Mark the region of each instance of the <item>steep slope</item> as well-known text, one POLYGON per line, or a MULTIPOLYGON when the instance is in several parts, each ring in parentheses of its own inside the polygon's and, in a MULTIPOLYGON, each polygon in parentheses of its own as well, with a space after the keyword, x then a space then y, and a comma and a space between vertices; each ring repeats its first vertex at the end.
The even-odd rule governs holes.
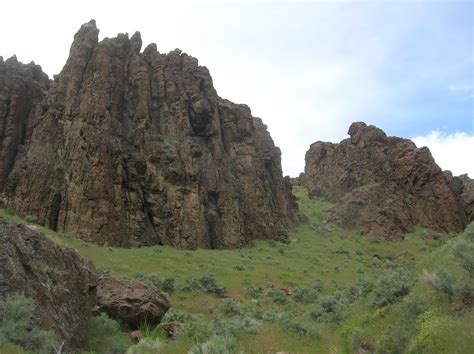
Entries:
POLYGON ((125 33, 99 42, 95 20, 80 28, 74 39, 66 65, 55 79, 49 92, 47 110, 39 119, 25 147, 18 155, 4 191, 8 205, 23 215, 35 215, 40 223, 60 232, 69 232, 96 243, 125 246, 163 244, 189 248, 226 248, 239 247, 256 238, 285 240, 286 229, 291 225, 296 206, 288 180, 282 178, 280 153, 260 119, 252 117, 248 106, 234 104, 219 97, 214 89, 208 70, 198 65, 198 60, 176 50, 166 55, 158 53, 155 44, 150 44, 142 53, 140 34, 136 33, 130 38, 125 33))
POLYGON ((457 191, 440 168, 436 164, 427 148, 418 148, 409 140, 393 137, 387 137, 383 131, 375 127, 360 122, 352 124, 349 130, 350 138, 344 140, 339 144, 319 142, 313 143, 306 154, 305 179, 310 195, 322 197, 336 204, 331 218, 345 227, 381 238, 402 238, 404 233, 411 231, 417 225, 444 232, 461 231, 467 225, 466 204, 461 195, 463 186, 457 191))

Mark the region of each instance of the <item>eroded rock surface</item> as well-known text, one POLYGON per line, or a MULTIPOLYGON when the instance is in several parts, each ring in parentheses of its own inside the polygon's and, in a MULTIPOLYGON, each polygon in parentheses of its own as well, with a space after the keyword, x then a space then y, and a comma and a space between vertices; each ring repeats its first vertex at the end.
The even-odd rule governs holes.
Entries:
POLYGON ((146 324, 153 327, 159 324, 170 306, 168 299, 160 293, 154 290, 142 282, 134 279, 118 278, 108 273, 100 276, 98 281, 97 296, 97 303, 96 312, 105 312, 112 318, 119 321, 134 330, 138 329, 141 325, 146 324))
POLYGON ((5 61, 0 56, 0 192, 4 188, 7 178, 10 173, 19 150, 31 134, 32 129, 38 118, 42 113, 49 84, 49 80, 46 74, 42 72, 41 67, 32 63, 26 65, 19 63, 15 56, 5 61))
POLYGON ((292 224, 296 206, 289 180, 282 177, 280 153, 261 120, 252 116, 247 106, 232 103, 219 97, 214 89, 209 72, 194 58, 177 50, 162 55, 152 43, 141 52, 142 42, 138 31, 130 39, 126 33, 99 42, 95 22, 91 21, 80 28, 74 39, 66 65, 51 85, 44 113, 35 118, 34 127, 18 153, 3 190, 7 205, 23 216, 34 215, 41 224, 61 232, 67 232, 96 243, 123 246, 163 244, 187 248, 225 248, 242 247, 254 238, 286 240, 286 231, 292 224))
POLYGON ((36 325, 45 330, 52 330, 61 344, 64 340, 66 352, 74 352, 84 344, 86 333, 86 322, 90 316, 104 312, 114 319, 118 320, 135 330, 144 324, 157 325, 170 306, 167 298, 139 280, 116 277, 110 274, 98 275, 94 265, 81 257, 72 249, 60 247, 40 233, 22 225, 13 225, 0 220, 0 298, 15 293, 21 293, 35 301, 34 321, 36 325))
POLYGON ((445 175, 446 175, 451 184, 453 189, 460 195, 463 201, 466 206, 465 212, 468 222, 474 221, 474 180, 470 178, 465 174, 458 176, 453 177, 452 173, 449 171, 445 171, 445 175))
POLYGON ((8 224, 0 220, 0 297, 19 292, 35 300, 35 310, 34 317, 38 326, 44 329, 54 331, 60 343, 64 341, 67 349, 81 346, 85 338, 85 324, 91 314, 96 302, 96 295, 97 277, 94 266, 89 262, 83 259, 73 250, 60 247, 39 233, 31 230, 25 226, 8 224))
POLYGON ((426 147, 418 148, 412 141, 395 137, 388 137, 381 129, 359 122, 352 124, 349 130, 350 137, 337 144, 319 142, 313 143, 306 154, 305 181, 311 196, 323 197, 336 204, 331 216, 332 220, 347 228, 365 234, 370 234, 379 238, 402 238, 405 233, 411 231, 417 225, 444 232, 462 231, 467 222, 465 201, 446 176, 437 165, 426 147))

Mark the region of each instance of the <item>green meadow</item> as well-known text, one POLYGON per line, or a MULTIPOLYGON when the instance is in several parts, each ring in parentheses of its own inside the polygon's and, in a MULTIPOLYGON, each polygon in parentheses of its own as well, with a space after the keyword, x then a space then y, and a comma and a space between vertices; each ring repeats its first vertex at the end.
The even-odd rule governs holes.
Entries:
MULTIPOLYGON (((332 204, 316 199, 309 199, 304 188, 295 186, 294 190, 301 211, 308 219, 289 233, 289 244, 256 240, 246 248, 234 250, 182 250, 164 246, 145 247, 130 249, 102 247, 32 224, 28 224, 61 245, 73 248, 84 257, 93 261, 98 269, 129 277, 137 277, 168 293, 172 307, 163 321, 178 323, 175 338, 167 338, 162 329, 144 326, 141 330, 143 338, 149 338, 151 352, 168 353, 205 352, 213 353, 205 343, 223 339, 226 352, 261 353, 291 352, 296 353, 470 353, 474 352, 473 278, 470 272, 474 255, 460 249, 459 241, 474 249, 474 235, 440 235, 424 228, 407 235, 404 241, 382 241, 351 233, 324 222, 332 204)), ((119 327, 114 333, 101 332, 102 321, 90 319, 90 339, 84 352, 135 352, 125 333, 125 329, 119 327), (115 345, 117 351, 107 351, 115 345)), ((0 217, 13 223, 27 223, 9 210, 2 209, 0 217)), ((8 352, 17 352, 9 346, 8 352)))

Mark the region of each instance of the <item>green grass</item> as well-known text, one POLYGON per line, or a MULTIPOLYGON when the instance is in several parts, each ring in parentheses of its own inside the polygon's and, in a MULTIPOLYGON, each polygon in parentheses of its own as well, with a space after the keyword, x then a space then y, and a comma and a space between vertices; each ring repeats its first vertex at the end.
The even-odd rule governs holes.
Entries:
MULTIPOLYGON (((332 225, 324 227, 324 221, 331 204, 321 200, 309 199, 305 188, 295 187, 294 192, 298 200, 301 213, 308 217, 309 222, 296 228, 289 235, 289 244, 260 241, 254 241, 248 248, 233 250, 205 250, 187 251, 164 246, 145 247, 130 249, 100 247, 35 225, 30 225, 58 243, 75 249, 83 256, 93 261, 97 267, 104 267, 121 276, 131 276, 137 273, 150 274, 174 278, 178 286, 188 279, 211 273, 226 287, 228 297, 248 305, 255 303, 244 295, 245 283, 258 287, 265 287, 270 284, 291 289, 298 287, 313 287, 318 280, 324 283, 323 296, 332 294, 337 288, 353 286, 360 277, 372 282, 389 269, 404 267, 416 281, 423 269, 435 269, 439 264, 443 264, 460 276, 465 276, 464 270, 456 265, 449 253, 450 241, 428 239, 429 231, 420 228, 402 241, 378 241, 342 230, 332 225)), ((315 306, 297 303, 290 297, 286 305, 274 304, 264 296, 259 303, 263 311, 278 313, 285 311, 294 315, 297 321, 307 326, 316 326, 319 336, 300 336, 291 333, 281 324, 263 322, 258 334, 237 333, 238 348, 246 353, 263 353, 283 351, 303 353, 348 353, 353 351, 354 335, 362 336, 363 340, 375 346, 382 337, 398 325, 405 315, 403 304, 396 304, 379 310, 368 308, 366 298, 361 297, 350 306, 346 317, 341 324, 312 323, 308 314, 315 306)), ((422 298, 428 305, 453 318, 455 335, 445 339, 446 343, 440 344, 439 348, 443 353, 444 348, 459 348, 451 352, 468 353, 474 348, 472 328, 474 328, 472 311, 453 312, 451 304, 443 297, 417 282, 412 292, 422 298), (450 344, 455 338, 456 346, 450 344)), ((211 321, 215 309, 222 305, 225 300, 204 294, 192 294, 177 290, 170 297, 173 308, 202 315, 211 321)), ((185 339, 167 342, 164 353, 185 353, 193 344, 193 340, 185 339)), ((25 222, 12 213, 0 209, 0 217, 15 223, 25 222)), ((409 325, 413 333, 417 327, 415 317, 409 325)))

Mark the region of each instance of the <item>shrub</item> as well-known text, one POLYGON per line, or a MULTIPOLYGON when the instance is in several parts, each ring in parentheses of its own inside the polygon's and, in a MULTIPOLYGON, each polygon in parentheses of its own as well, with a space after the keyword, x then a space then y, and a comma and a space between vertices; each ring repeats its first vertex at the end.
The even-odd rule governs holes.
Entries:
POLYGON ((418 316, 427 310, 427 306, 425 302, 419 297, 414 295, 410 295, 404 298, 404 312, 406 317, 409 318, 417 317, 418 316))
POLYGON ((435 273, 429 273, 425 269, 420 279, 426 284, 435 290, 439 292, 443 293, 447 295, 450 302, 452 302, 453 298, 456 294, 457 288, 456 280, 453 274, 447 270, 440 267, 435 273))
POLYGON ((286 329, 300 336, 317 336, 319 335, 316 329, 313 327, 306 326, 306 325, 297 319, 292 316, 289 312, 279 314, 276 318, 276 322, 283 326, 286 329))
POLYGON ((9 296, 2 300, 0 298, 0 345, 4 345, 9 343, 14 344, 31 351, 41 353, 50 351, 56 343, 52 332, 48 332, 40 329, 34 326, 32 314, 34 309, 34 301, 21 294, 17 293, 9 296))
POLYGON ((143 338, 143 339, 139 341, 140 342, 128 348, 127 353, 128 354, 154 354, 159 352, 163 347, 163 345, 159 339, 143 338))
POLYGON ((228 320, 224 320, 216 316, 212 323, 212 330, 214 334, 223 336, 234 335, 239 331, 244 332, 250 334, 257 334, 260 328, 261 322, 250 316, 243 316, 236 319, 228 320))
POLYGON ((293 294, 293 298, 297 301, 301 303, 308 304, 312 304, 316 302, 318 298, 319 294, 317 291, 309 288, 296 288, 293 294))
POLYGON ((314 321, 331 322, 338 323, 345 317, 347 308, 348 307, 346 298, 342 294, 338 292, 330 296, 327 296, 321 299, 319 303, 309 314, 311 320, 314 321))
POLYGON ((257 287, 253 286, 250 282, 247 281, 243 283, 244 289, 244 294, 248 297, 252 298, 253 299, 257 298, 260 296, 261 290, 257 287))
POLYGON ((230 354, 235 353, 235 348, 236 344, 235 339, 231 336, 221 336, 213 335, 209 340, 204 343, 193 346, 189 351, 188 354, 230 354))
POLYGON ((229 299, 225 301, 224 301, 223 305, 219 308, 219 313, 222 313, 223 315, 236 316, 241 315, 242 311, 242 306, 234 301, 230 299, 229 299))
POLYGON ((110 318, 104 313, 99 314, 101 315, 89 318, 86 325, 87 338, 86 349, 94 351, 105 351, 109 353, 125 353, 132 342, 121 333, 121 329, 118 322, 110 318))
POLYGON ((464 234, 466 238, 469 242, 474 242, 474 221, 473 221, 465 228, 464 233, 464 234))
POLYGON ((282 291, 276 290, 272 290, 267 293, 267 297, 273 301, 274 302, 280 304, 286 304, 288 301, 287 297, 282 291))
POLYGON ((321 280, 317 279, 313 287, 317 292, 321 293, 324 289, 324 284, 321 280))
POLYGON ((405 270, 395 270, 381 276, 376 283, 371 296, 369 299, 369 306, 374 307, 382 307, 397 302, 410 292, 411 285, 411 281, 405 270))
POLYGON ((408 343, 409 337, 408 333, 398 328, 394 331, 391 331, 390 333, 383 335, 376 345, 375 350, 376 354, 401 354, 406 353, 406 347, 408 343))
POLYGON ((456 260, 459 264, 459 265, 465 269, 469 272, 471 278, 474 278, 474 243, 472 243, 462 239, 461 239, 453 245, 453 255, 456 260))
POLYGON ((93 327, 96 332, 101 332, 101 334, 112 334, 116 333, 120 331, 120 326, 118 322, 112 319, 105 313, 101 313, 99 316, 91 317, 88 321, 88 326, 93 327))
POLYGON ((177 330, 175 333, 175 338, 190 338, 198 342, 203 340, 211 335, 212 333, 211 329, 204 318, 201 316, 193 314, 183 311, 176 310, 172 308, 167 312, 162 320, 163 323, 173 323, 177 325, 177 330))
POLYGON ((211 274, 207 274, 198 279, 194 278, 188 279, 184 284, 181 289, 184 291, 196 293, 197 292, 203 292, 216 295, 217 296, 222 296, 226 293, 226 288, 222 284, 218 283, 214 276, 211 274))
POLYGON ((453 325, 453 320, 447 316, 440 315, 434 311, 427 311, 419 317, 417 322, 419 329, 418 333, 411 341, 408 348, 408 353, 436 353, 439 345, 443 338, 443 336, 453 325))
POLYGON ((174 286, 175 280, 172 278, 162 278, 155 274, 151 275, 146 275, 142 273, 136 273, 133 277, 145 283, 150 286, 156 290, 170 294, 174 291, 174 286))

